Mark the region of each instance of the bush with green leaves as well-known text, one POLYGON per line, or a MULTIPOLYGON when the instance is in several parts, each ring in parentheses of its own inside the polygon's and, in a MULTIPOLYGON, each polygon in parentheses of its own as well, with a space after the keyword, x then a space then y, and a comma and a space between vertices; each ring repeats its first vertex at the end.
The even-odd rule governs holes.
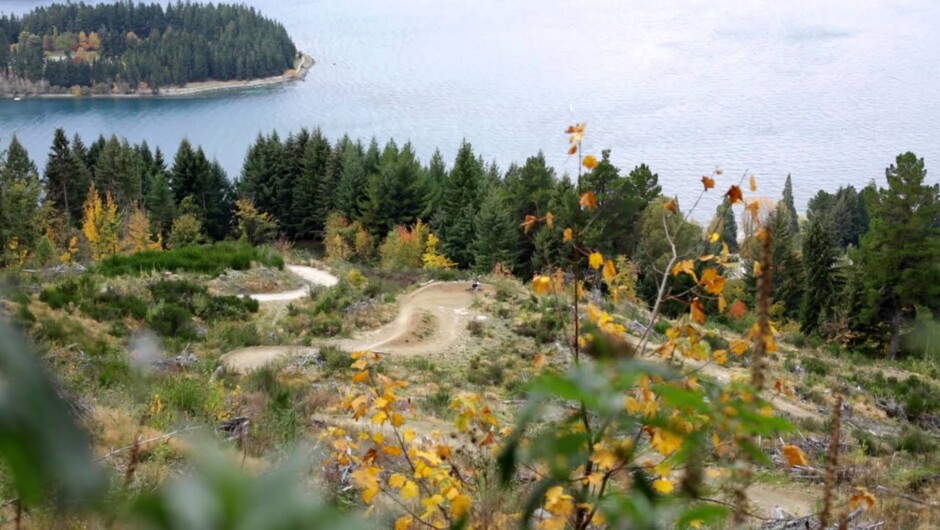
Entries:
POLYGON ((221 242, 208 245, 190 246, 164 251, 145 251, 126 256, 116 255, 105 260, 98 265, 97 271, 107 276, 139 275, 156 271, 189 272, 216 275, 228 269, 248 270, 253 261, 270 267, 283 268, 284 262, 282 257, 261 247, 255 247, 243 242, 221 242))

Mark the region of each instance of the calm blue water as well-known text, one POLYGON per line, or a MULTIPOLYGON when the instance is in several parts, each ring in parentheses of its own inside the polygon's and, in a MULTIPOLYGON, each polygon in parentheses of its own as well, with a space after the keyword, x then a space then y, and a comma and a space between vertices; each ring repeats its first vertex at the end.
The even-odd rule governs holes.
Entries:
MULTIPOLYGON (((300 47, 319 61, 305 82, 273 89, 183 100, 136 100, 0 101, 0 135, 3 143, 15 132, 37 160, 44 161, 55 127, 81 133, 88 142, 101 133, 145 140, 171 153, 184 135, 201 145, 235 177, 239 172, 246 149, 259 132, 287 132, 319 125, 327 134, 412 140, 423 160, 438 146, 449 159, 465 137, 487 158, 505 165, 543 149, 559 171, 576 172, 576 164, 566 157, 565 125, 574 121, 588 121, 587 150, 612 149, 614 161, 624 167, 646 162, 659 173, 665 192, 678 194, 687 206, 699 188, 699 177, 717 167, 725 169, 725 184, 748 170, 758 176, 760 193, 777 197, 787 173, 793 173, 799 207, 818 189, 883 180, 884 167, 901 151, 914 150, 940 175, 940 2, 929 0, 738 1, 734 0, 605 0, 475 1, 437 0, 247 0, 269 16, 281 20, 300 47)), ((44 1, 0 0, 0 10, 22 13, 44 1)), ((706 203, 699 219, 710 216, 714 203, 706 203)))

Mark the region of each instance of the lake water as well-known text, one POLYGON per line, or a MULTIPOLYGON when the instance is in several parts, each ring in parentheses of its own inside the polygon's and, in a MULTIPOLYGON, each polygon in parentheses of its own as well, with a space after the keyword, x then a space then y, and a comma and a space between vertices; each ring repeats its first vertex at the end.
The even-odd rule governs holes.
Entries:
MULTIPOLYGON (((321 127, 331 138, 347 133, 354 137, 411 140, 424 161, 437 146, 451 160, 464 137, 485 157, 506 166, 542 149, 559 172, 576 172, 576 163, 565 155, 567 140, 562 131, 570 122, 587 121, 586 151, 611 148, 614 162, 626 168, 645 161, 659 174, 664 190, 688 205, 700 187, 699 177, 717 167, 724 168, 723 186, 747 171, 757 175, 761 194, 779 196, 786 175, 792 172, 799 209, 819 189, 884 180, 884 169, 899 152, 910 150, 927 159, 928 170, 940 175, 940 4, 931 0, 738 1, 734 0, 534 0, 509 2, 493 0, 247 0, 265 14, 283 22, 299 47, 319 61, 304 82, 276 88, 193 99, 0 101, 0 134, 3 144, 15 132, 39 162, 44 162, 56 126, 80 133, 88 143, 103 132, 157 145, 171 153, 185 135, 219 160, 232 177, 238 174, 247 148, 259 132, 279 131, 283 135, 304 127, 321 127)), ((0 10, 22 14, 41 2, 34 0, 0 0, 0 10)), ((698 218, 710 217, 714 202, 708 200, 698 218)))

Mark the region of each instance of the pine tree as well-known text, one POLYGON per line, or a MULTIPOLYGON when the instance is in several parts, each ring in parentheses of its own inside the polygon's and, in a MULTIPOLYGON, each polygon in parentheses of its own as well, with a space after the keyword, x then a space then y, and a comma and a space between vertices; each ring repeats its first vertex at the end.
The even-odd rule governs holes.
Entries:
POLYGON ((531 277, 535 271, 532 267, 534 255, 537 251, 536 242, 536 234, 545 228, 541 226, 537 227, 534 232, 524 233, 520 223, 529 215, 540 217, 550 211, 550 203, 555 186, 554 171, 547 164, 544 156, 541 152, 536 155, 528 158, 522 167, 511 166, 507 171, 505 181, 506 196, 505 201, 509 217, 513 221, 511 253, 516 258, 506 266, 516 265, 512 270, 521 277, 526 278, 531 277))
POLYGON ((42 190, 35 165, 31 161, 26 150, 14 135, 8 147, 5 159, 0 159, 0 266, 23 265, 29 252, 34 251, 41 235, 41 210, 39 206, 39 200, 42 190))
POLYGON ((418 219, 423 206, 418 187, 421 167, 410 144, 406 144, 396 155, 394 160, 382 164, 381 170, 381 221, 383 233, 391 230, 398 225, 406 226, 410 225, 418 219))
POLYGON ((771 247, 774 275, 774 302, 783 302, 783 314, 787 319, 795 320, 799 318, 805 283, 803 263, 796 249, 795 236, 790 232, 791 220, 789 210, 781 202, 765 223, 771 235, 771 247))
POLYGON ((835 267, 837 255, 834 239, 826 224, 821 219, 817 218, 809 222, 803 243, 802 255, 805 274, 805 285, 800 312, 801 331, 808 335, 818 331, 823 317, 831 315, 835 295, 838 291, 837 279, 835 267))
POLYGON ((482 202, 481 191, 481 182, 483 178, 483 168, 481 162, 474 156, 471 144, 464 142, 459 150, 452 170, 445 183, 441 207, 442 217, 440 230, 443 252, 462 267, 468 267, 472 262, 473 256, 469 245, 475 240, 474 219, 482 202))
POLYGON ((447 178, 447 171, 445 163, 439 150, 435 150, 431 158, 428 166, 423 172, 419 188, 422 196, 422 200, 424 204, 420 217, 430 222, 436 227, 435 213, 437 214, 441 206, 444 184, 447 178))
POLYGON ((151 230, 160 236, 164 239, 168 237, 173 221, 176 216, 176 206, 174 198, 167 176, 161 172, 156 175, 152 181, 146 202, 148 207, 149 215, 152 225, 151 230))
POLYGON ((70 225, 72 221, 73 205, 69 203, 76 200, 74 194, 70 197, 70 191, 74 170, 72 153, 70 148, 69 141, 62 128, 57 128, 54 134, 54 138, 51 150, 47 160, 44 177, 45 201, 55 212, 61 213, 70 225))
POLYGON ((871 337, 885 348, 889 357, 896 358, 899 352, 902 326, 911 321, 918 305, 936 313, 940 307, 940 231, 940 184, 925 185, 926 172, 923 160, 908 152, 897 157, 896 164, 886 168, 888 187, 879 189, 871 205, 871 229, 863 236, 857 258, 862 272, 866 298, 862 319, 873 325, 883 325, 887 331, 885 337, 871 337))
POLYGON ((493 270, 498 262, 506 267, 513 268, 515 264, 515 258, 513 250, 517 240, 518 223, 509 217, 510 210, 500 189, 494 186, 489 191, 475 220, 475 239, 472 246, 474 258, 474 268, 480 272, 487 273, 493 270))
POLYGON ((786 179, 782 197, 782 202, 787 210, 789 215, 789 230, 792 235, 797 236, 799 233, 799 218, 795 206, 793 192, 791 175, 789 173, 786 179))
POLYGON ((737 252, 739 249, 737 224, 733 210, 727 198, 726 197, 718 207, 714 218, 708 229, 708 236, 714 233, 719 233, 719 239, 715 243, 713 248, 709 248, 709 253, 719 253, 722 249, 721 244, 727 245, 730 252, 737 252))
POLYGON ((306 145, 303 156, 303 171, 298 181, 293 200, 294 219, 292 233, 299 237, 309 237, 323 229, 326 218, 320 208, 323 203, 321 193, 327 172, 327 167, 331 154, 331 147, 329 141, 324 137, 319 129, 315 129, 306 145))
POLYGON ((366 188, 366 175, 363 160, 362 146, 358 144, 346 150, 343 163, 343 169, 337 189, 336 196, 336 210, 348 219, 358 220, 360 216, 359 204, 364 200, 366 188))

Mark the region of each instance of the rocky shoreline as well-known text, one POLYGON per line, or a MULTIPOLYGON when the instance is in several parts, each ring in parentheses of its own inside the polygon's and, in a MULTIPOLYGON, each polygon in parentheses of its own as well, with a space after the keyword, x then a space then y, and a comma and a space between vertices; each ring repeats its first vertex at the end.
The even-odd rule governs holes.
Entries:
POLYGON ((70 92, 12 95, 3 96, 4 99, 81 99, 85 98, 98 99, 131 99, 188 97, 209 95, 214 93, 240 90, 278 85, 304 79, 315 63, 314 59, 310 56, 302 53, 295 63, 295 67, 278 76, 247 80, 215 81, 211 80, 189 83, 179 87, 162 87, 156 94, 149 91, 144 92, 101 94, 87 94, 77 95, 70 92))

